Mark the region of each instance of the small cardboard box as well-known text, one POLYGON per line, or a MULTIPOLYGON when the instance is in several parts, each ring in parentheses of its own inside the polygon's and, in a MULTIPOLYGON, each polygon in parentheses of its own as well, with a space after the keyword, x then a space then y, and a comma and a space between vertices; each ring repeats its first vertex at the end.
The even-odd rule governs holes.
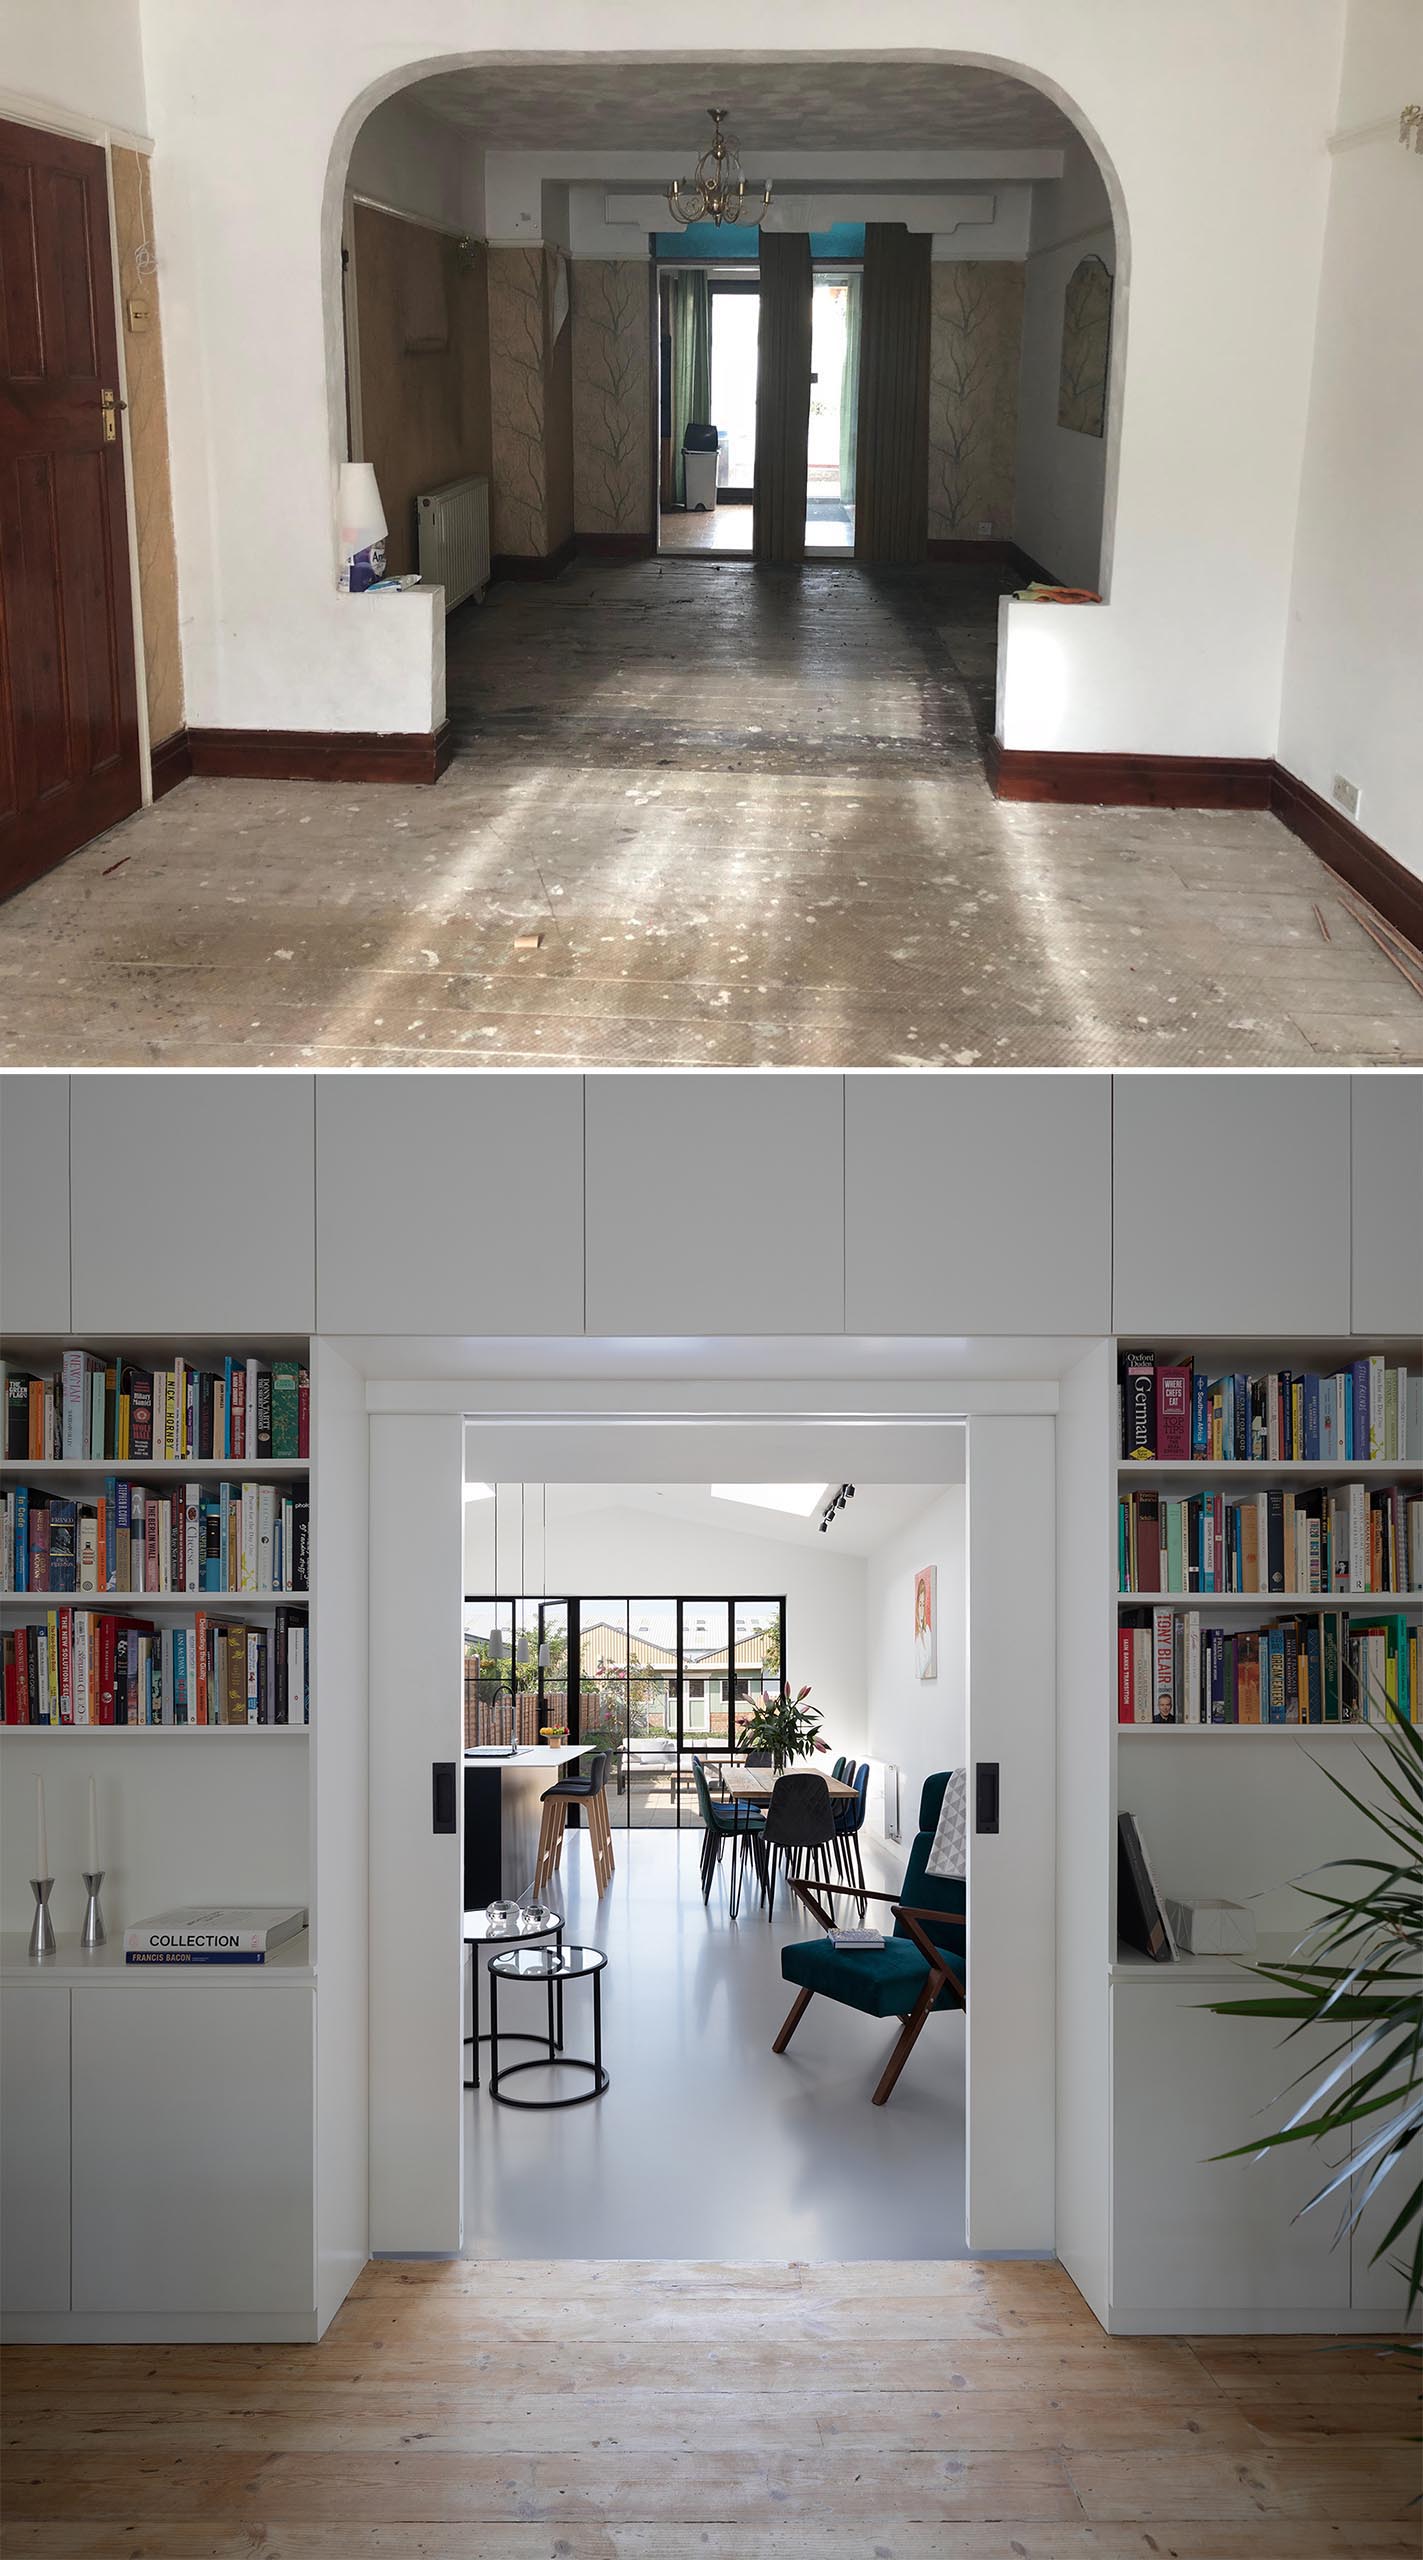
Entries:
POLYGON ((1168 1899, 1166 1905, 1169 1925, 1180 1951, 1208 1955, 1252 1955, 1256 1946, 1255 1920, 1249 1909, 1229 1899, 1214 1897, 1168 1899))

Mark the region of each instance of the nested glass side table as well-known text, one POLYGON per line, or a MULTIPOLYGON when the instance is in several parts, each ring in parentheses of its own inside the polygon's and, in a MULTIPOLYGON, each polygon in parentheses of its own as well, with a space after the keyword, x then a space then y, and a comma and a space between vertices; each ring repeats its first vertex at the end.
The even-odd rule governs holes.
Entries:
MULTIPOLYGON (((545 1909, 540 1918, 510 1905, 471 1909, 464 1914, 463 1940, 474 1949, 471 1967, 471 2032, 463 2037, 463 2045, 470 2055, 471 2076, 463 2080, 466 2090, 480 2087, 478 2046, 492 2037, 480 2028, 480 1999, 481 1947, 491 1944, 524 1945, 552 1939, 556 1947, 561 1945, 565 1920, 561 1914, 545 1909)), ((504 2040, 525 2040, 543 2044, 543 2036, 505 2028, 504 2040)), ((557 2045, 563 2044, 562 1991, 559 1985, 556 2004, 557 2045)))
POLYGON ((532 2109, 557 2109, 583 2104, 605 2092, 610 2081, 602 2059, 601 1974, 608 1961, 602 1950, 578 1945, 516 1947, 492 1958, 489 1965, 491 2066, 488 2083, 490 2096, 505 2104, 532 2109), (498 1991, 500 1982, 542 1982, 547 1990, 548 2011, 543 2053, 532 2059, 501 2065, 499 2055, 498 1991), (591 1979, 593 1996, 593 2053, 590 2059, 562 2052, 562 1994, 566 1983, 591 1979), (528 2097, 506 2090, 502 2084, 522 2073, 550 2068, 591 2074, 591 2085, 566 2097, 528 2097))

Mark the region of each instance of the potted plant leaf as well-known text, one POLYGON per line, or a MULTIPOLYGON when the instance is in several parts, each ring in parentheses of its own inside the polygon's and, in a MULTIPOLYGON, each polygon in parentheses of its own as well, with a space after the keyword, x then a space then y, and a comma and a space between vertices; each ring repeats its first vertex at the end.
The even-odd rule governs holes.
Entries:
MULTIPOLYGON (((1310 2028, 1323 2028, 1336 2038, 1324 2063, 1301 2074, 1287 2095, 1303 2090, 1284 2124, 1218 2157, 1245 2157, 1292 2143, 1321 2144, 1342 2135, 1350 2153, 1300 2209, 1305 2213, 1336 2197, 1341 2205, 1336 2243, 1355 2232, 1375 2199, 1386 2194, 1391 2211, 1370 2263, 1392 2252, 1404 2277, 1410 2329, 1423 2293, 1423 2186, 1419 2148, 1423 2127, 1423 1734, 1412 1723, 1390 1720, 1380 1726, 1387 1758, 1371 1772, 1382 1795, 1370 1799, 1315 1762, 1376 1833, 1379 1854, 1331 1861, 1299 1884, 1320 1911, 1288 1959, 1244 1967, 1265 1987, 1258 1996, 1206 2003, 1216 2014, 1280 2019, 1289 2023, 1287 2042, 1310 2028)), ((1423 2346, 1416 2336, 1398 2339, 1399 2351, 1420 2359, 1423 2346)))
POLYGON ((804 1703, 811 1693, 808 1683, 793 1695, 784 1683, 778 1695, 769 1693, 762 1696, 738 1728, 738 1741, 753 1749, 770 1752, 773 1774, 780 1776, 788 1764, 807 1758, 815 1751, 826 1753, 830 1746, 820 1739, 818 1715, 804 1703))

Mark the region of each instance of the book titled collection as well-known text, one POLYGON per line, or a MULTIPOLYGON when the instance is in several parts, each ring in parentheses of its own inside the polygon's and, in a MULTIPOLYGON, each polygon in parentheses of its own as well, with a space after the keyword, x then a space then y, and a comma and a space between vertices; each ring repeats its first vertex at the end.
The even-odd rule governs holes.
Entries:
POLYGON ((1190 1360, 1164 1361, 1148 1349, 1123 1351, 1119 1357, 1120 1448, 1124 1459, 1170 1463, 1304 1462, 1353 1464, 1423 1459, 1423 1373, 1370 1354, 1334 1372, 1303 1371, 1229 1372, 1214 1377, 1190 1360))
POLYGON ((269 1624, 255 1625, 196 1612, 190 1622, 159 1626, 138 1616, 76 1608, 49 1610, 38 1623, 16 1627, 0 1636, 0 1672, 5 1726, 92 1727, 251 1727, 305 1725, 309 1722, 309 1652, 306 1613, 277 1607, 269 1624))
POLYGON ((260 1965, 307 1926, 306 1908, 237 1906, 211 1908, 181 1907, 136 1924, 124 1931, 125 1964, 157 1966, 260 1965))
POLYGON ((199 1480, 156 1486, 108 1475, 101 1495, 71 1497, 21 1484, 0 1492, 0 1594, 102 1594, 303 1593, 309 1588, 309 1504, 305 1491, 249 1481, 208 1485, 199 1480))
POLYGON ((1423 1486, 1372 1486, 1358 1481, 1300 1489, 1276 1487, 1239 1497, 1214 1489, 1177 1497, 1148 1488, 1123 1492, 1118 1499, 1118 1587, 1124 1593, 1397 1594, 1423 1591, 1423 1486))
POLYGON ((1159 1608, 1123 1611, 1118 1630, 1117 1712, 1120 1725, 1223 1726, 1376 1724, 1415 1720, 1419 1675, 1419 1628, 1399 1612, 1344 1617, 1335 1611, 1297 1612, 1248 1629, 1212 1625, 1200 1609, 1159 1608))
POLYGON ((265 1362, 235 1354, 205 1366, 176 1357, 168 1369, 154 1369, 75 1348, 65 1352, 57 1370, 28 1371, 0 1362, 0 1403, 4 1417, 4 1457, 11 1462, 69 1462, 167 1463, 306 1459, 309 1454, 310 1386, 308 1369, 294 1358, 265 1362))

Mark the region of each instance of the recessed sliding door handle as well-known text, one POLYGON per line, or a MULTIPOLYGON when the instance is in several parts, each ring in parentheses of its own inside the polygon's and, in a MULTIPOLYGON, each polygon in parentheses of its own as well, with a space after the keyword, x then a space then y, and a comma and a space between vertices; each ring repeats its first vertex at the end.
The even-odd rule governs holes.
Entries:
POLYGON ((980 1834, 998 1834, 1000 1827, 1000 1764, 995 1761, 975 1763, 975 1833, 980 1834))
POLYGON ((453 1835, 457 1830, 456 1764, 453 1760, 432 1763, 432 1832, 436 1835, 453 1835))

